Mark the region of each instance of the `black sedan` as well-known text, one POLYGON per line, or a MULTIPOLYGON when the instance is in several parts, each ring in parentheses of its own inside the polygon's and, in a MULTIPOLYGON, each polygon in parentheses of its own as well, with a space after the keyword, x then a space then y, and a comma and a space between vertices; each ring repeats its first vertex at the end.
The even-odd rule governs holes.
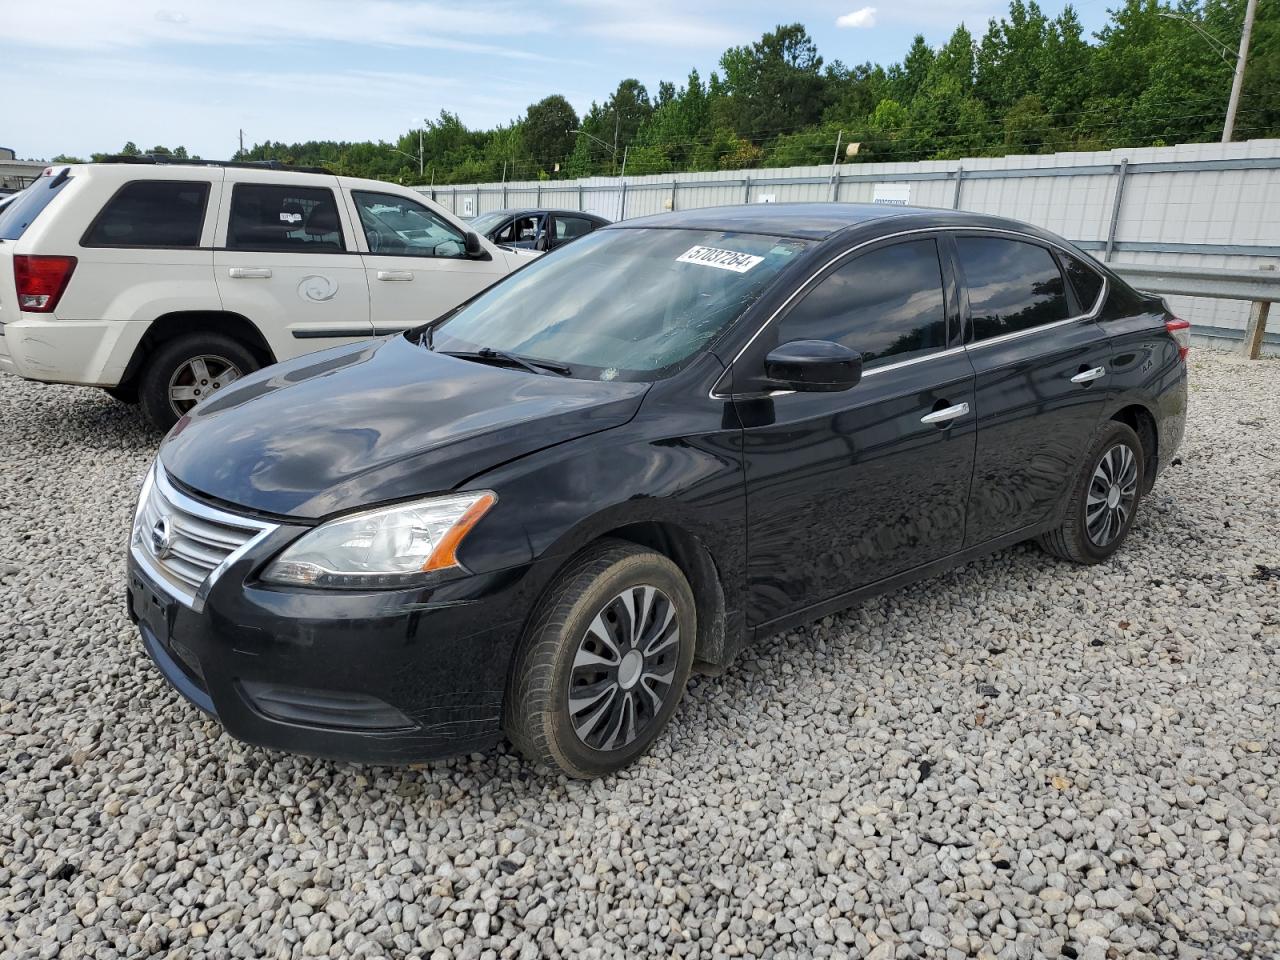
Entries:
POLYGON ((472 229, 497 244, 518 249, 526 249, 544 252, 555 249, 611 223, 606 218, 580 211, 545 209, 503 209, 479 215, 468 223, 472 229))
POLYGON ((259 371, 199 405, 168 434, 142 492, 130 547, 128 604, 148 652, 172 684, 236 736, 256 744, 366 762, 406 762, 483 748, 506 734, 527 757, 581 778, 616 770, 642 754, 675 712, 691 670, 719 673, 753 640, 1028 538, 1078 564, 1104 562, 1123 544, 1145 495, 1181 443, 1187 400, 1187 325, 1068 242, 1027 224, 957 212, 826 204, 703 209, 614 224, 515 274, 437 322, 402 335, 327 350, 259 371))

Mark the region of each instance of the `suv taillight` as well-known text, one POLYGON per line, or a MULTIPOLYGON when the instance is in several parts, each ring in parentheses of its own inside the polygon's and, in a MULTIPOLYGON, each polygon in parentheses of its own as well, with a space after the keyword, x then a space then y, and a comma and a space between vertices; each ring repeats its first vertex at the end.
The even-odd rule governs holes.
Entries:
POLYGON ((1190 322, 1175 318, 1166 322, 1166 328, 1178 344, 1180 359, 1185 360, 1190 350, 1190 322))
POLYGON ((75 257, 59 256, 15 255, 13 259, 14 273, 19 309, 26 312, 48 313, 54 310, 70 279, 77 262, 75 257))

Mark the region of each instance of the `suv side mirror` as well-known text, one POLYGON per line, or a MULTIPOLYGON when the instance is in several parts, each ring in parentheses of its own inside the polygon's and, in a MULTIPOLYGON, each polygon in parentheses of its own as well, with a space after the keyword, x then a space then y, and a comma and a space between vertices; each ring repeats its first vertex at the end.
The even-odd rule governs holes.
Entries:
POLYGON ((479 236, 473 231, 469 231, 465 234, 464 243, 464 250, 466 255, 471 258, 479 258, 485 253, 479 236))
POLYGON ((768 354, 765 361, 765 372, 770 381, 786 389, 811 392, 836 392, 850 389, 860 381, 863 363, 861 354, 835 342, 818 340, 797 340, 780 345, 768 354))

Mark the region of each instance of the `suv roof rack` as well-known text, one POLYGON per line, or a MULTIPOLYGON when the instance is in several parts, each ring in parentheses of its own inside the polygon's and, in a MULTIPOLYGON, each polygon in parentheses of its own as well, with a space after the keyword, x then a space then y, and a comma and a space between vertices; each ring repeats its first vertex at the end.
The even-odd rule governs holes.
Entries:
POLYGON ((96 162, 107 163, 202 166, 275 170, 289 172, 328 174, 333 175, 332 171, 324 167, 287 165, 277 160, 245 161, 224 161, 197 159, 182 159, 160 154, 144 154, 140 155, 109 155, 96 162))

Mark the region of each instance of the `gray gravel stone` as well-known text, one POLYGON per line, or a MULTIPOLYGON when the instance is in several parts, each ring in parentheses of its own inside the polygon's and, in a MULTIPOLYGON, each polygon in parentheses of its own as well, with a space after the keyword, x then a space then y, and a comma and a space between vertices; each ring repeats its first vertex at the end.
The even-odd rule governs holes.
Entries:
POLYGON ((757 957, 982 958, 1083 957, 1267 957, 1280 951, 1280 581, 1266 572, 1280 567, 1280 363, 1192 352, 1191 418, 1180 458, 1146 499, 1129 545, 1105 567, 1074 568, 1024 545, 761 643, 718 679, 696 678, 670 729, 635 767, 598 783, 571 782, 532 769, 506 750, 409 769, 363 768, 264 751, 234 742, 165 684, 143 654, 122 605, 123 547, 138 485, 159 438, 141 427, 136 412, 93 391, 0 380, 0 956, 289 959, 311 956, 482 958, 757 957))

